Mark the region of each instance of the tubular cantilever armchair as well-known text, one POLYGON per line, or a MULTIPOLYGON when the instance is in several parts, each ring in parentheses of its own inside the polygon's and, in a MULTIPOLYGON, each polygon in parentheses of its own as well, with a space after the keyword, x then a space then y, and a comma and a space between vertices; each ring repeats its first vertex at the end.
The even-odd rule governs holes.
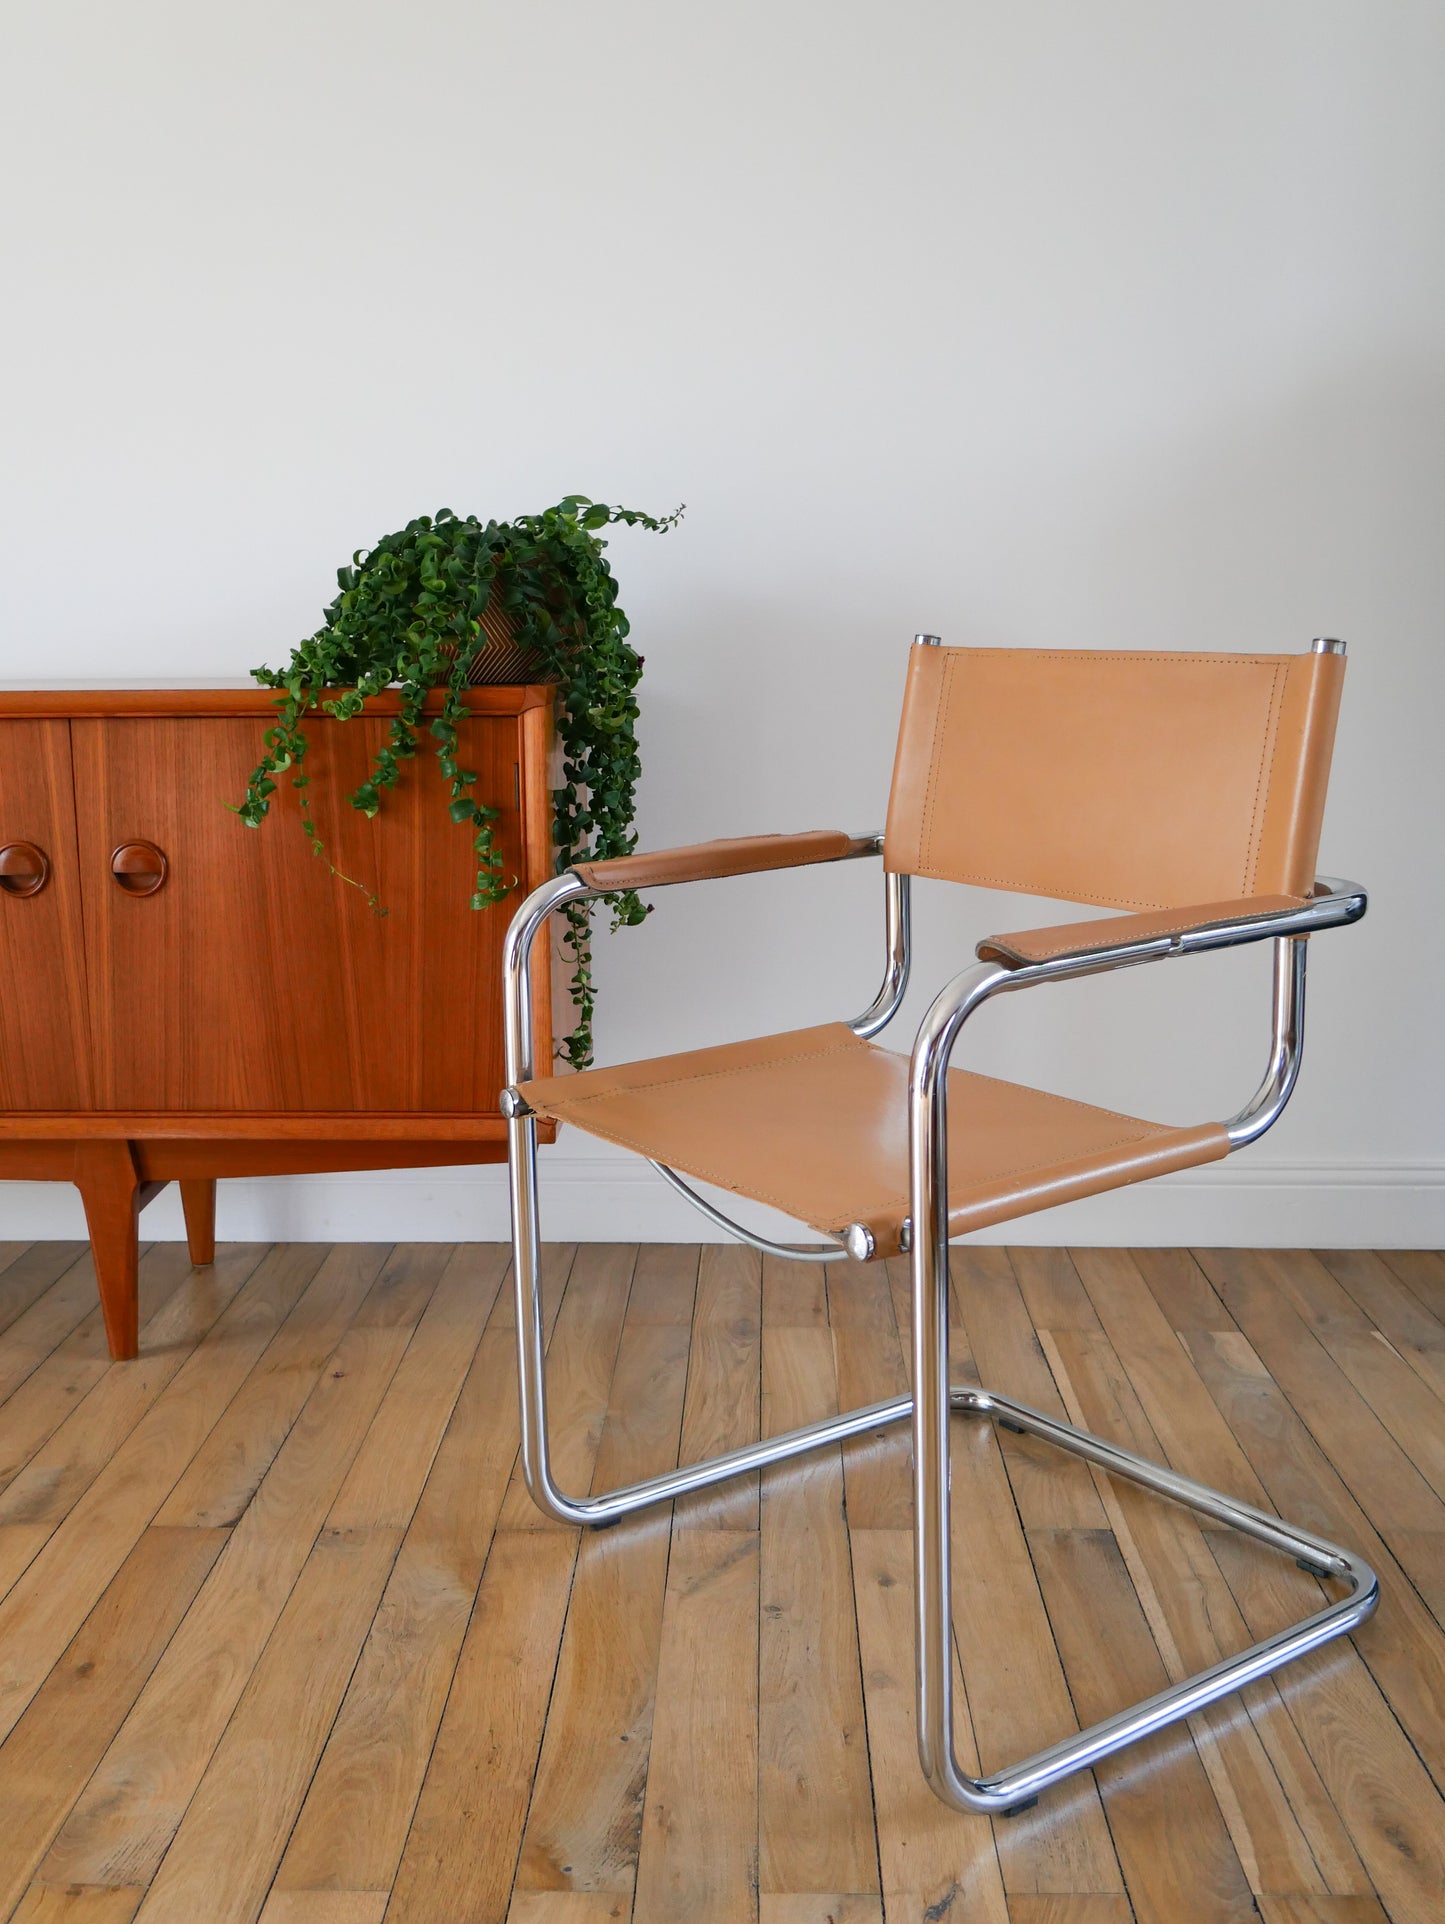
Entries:
POLYGON ((1314 866, 1343 673, 1343 644, 1323 640, 1296 657, 946 648, 920 635, 911 654, 886 832, 781 834, 576 865, 532 893, 513 920, 505 950, 509 1146, 524 1473, 533 1498, 548 1515, 576 1525, 605 1526, 640 1508, 899 1420, 912 1419, 919 1751, 936 1794, 958 1809, 1009 1813, 1029 1806, 1043 1789, 1358 1625, 1378 1601, 1375 1574, 1349 1551, 995 1392, 951 1384, 948 1357, 948 1244, 952 1237, 1062 1202, 1224 1157, 1254 1142, 1279 1116, 1296 1085, 1302 1042, 1307 937, 1365 914, 1363 889, 1315 876, 1314 866), (913 1392, 605 1494, 570 1496, 556 1487, 549 1459, 539 1261, 537 1118, 562 1120, 640 1153, 713 1221, 758 1248, 804 1260, 865 1261, 907 1251, 911 1263, 913 1392), (1299 1624, 1009 1768, 976 1780, 959 1769, 952 1738, 949 1415, 976 1414, 1035 1435, 1286 1553, 1345 1592, 1299 1624), (854 1020, 565 1077, 534 1076, 528 957, 552 910, 595 894, 881 854, 886 878, 887 970, 876 1001, 854 1020), (1230 1121, 1185 1127, 1159 1125, 948 1067, 961 1026, 991 997, 1064 979, 1264 940, 1274 942, 1273 1038, 1266 1078, 1230 1121), (917 874, 1132 911, 1098 920, 987 938, 929 1009, 907 1058, 872 1043, 900 1007, 909 972, 909 878, 917 874), (748 1232, 694 1192, 678 1171, 781 1209, 828 1238, 821 1248, 779 1246, 748 1232))

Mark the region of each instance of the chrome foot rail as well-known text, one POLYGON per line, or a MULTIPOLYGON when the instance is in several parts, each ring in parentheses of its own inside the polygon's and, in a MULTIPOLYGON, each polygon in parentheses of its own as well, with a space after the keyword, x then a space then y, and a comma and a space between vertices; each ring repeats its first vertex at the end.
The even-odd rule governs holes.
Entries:
MULTIPOLYGON (((1327 1540, 996 1392, 954 1387, 948 1392, 951 1410, 991 1416, 1226 1525, 1296 1559, 1323 1580, 1347 1583, 1348 1594, 1298 1623, 1006 1769, 976 1780, 958 1770, 951 1742, 951 1683, 938 1707, 948 1721, 934 1719, 924 1760, 933 1788, 947 1802, 962 1810, 1011 1814, 1031 1804, 1051 1785, 1247 1686, 1282 1665, 1357 1627, 1375 1611, 1379 1594, 1376 1573, 1360 1559, 1327 1540)), ((918 1599, 926 1637, 919 1648, 951 1649, 951 1635, 936 1614, 942 1600, 934 1594, 918 1599)))
MULTIPOLYGON (((916 1434, 940 1416, 945 1460, 938 1484, 926 1471, 918 1480, 918 1663, 920 1756, 938 1796, 957 1809, 1008 1815, 1027 1807, 1049 1786, 1266 1675, 1275 1668, 1354 1628, 1371 1615, 1379 1599, 1375 1573, 1350 1551, 1000 1393, 944 1383, 941 1407, 916 1411, 913 1395, 903 1395, 832 1417, 605 1493, 578 1497, 560 1490, 552 1472, 546 1410, 545 1344, 535 1223, 535 1161, 514 1148, 514 1190, 522 1189, 514 1269, 521 1386, 521 1455, 526 1486, 540 1510, 561 1523, 592 1528, 606 1527, 648 1507, 912 1418, 916 1434), (947 1454, 948 1418, 953 1413, 986 1416, 1040 1438, 1291 1556, 1323 1579, 1347 1583, 1349 1593, 1301 1622, 1006 1769, 975 1780, 958 1769, 952 1741, 952 1647, 947 1454)), ((521 1115, 509 1125, 518 1132, 535 1132, 535 1119, 521 1115)))
MULTIPOLYGON (((1030 1805, 1045 1788, 1227 1695, 1364 1621, 1379 1602, 1374 1571, 1340 1547, 1002 1395, 953 1387, 949 1367, 949 1245, 946 1075, 952 1048, 967 1018, 993 994, 1011 986, 1005 971, 986 965, 963 973, 938 997, 920 1027, 910 1064, 909 1109, 915 1551, 918 1736, 921 1767, 937 1795, 956 1810, 1008 1814, 1030 1805), (1246 1534, 1350 1586, 1347 1596, 1278 1634, 997 1774, 973 1779, 959 1768, 953 1742, 953 1648, 951 1582, 950 1416, 956 1411, 992 1415, 1246 1534)), ((1278 1114, 1294 1085, 1302 1020, 1303 942, 1284 936, 1276 945, 1275 1046, 1265 1084, 1237 1121, 1244 1139, 1261 1132, 1278 1114)))

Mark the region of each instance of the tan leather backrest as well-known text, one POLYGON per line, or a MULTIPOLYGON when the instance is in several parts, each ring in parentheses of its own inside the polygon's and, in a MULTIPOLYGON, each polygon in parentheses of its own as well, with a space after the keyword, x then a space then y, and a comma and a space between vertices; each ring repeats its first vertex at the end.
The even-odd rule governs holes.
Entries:
POLYGON ((914 645, 911 655, 885 838, 885 864, 890 870, 1139 911, 1260 894, 1306 895, 1311 889, 1345 661, 1337 652, 1278 656, 968 648, 914 645))

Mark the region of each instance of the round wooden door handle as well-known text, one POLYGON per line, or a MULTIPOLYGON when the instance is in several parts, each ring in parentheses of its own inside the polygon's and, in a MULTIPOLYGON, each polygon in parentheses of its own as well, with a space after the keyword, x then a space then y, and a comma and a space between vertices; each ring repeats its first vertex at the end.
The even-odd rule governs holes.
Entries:
POLYGON ((49 858, 39 847, 31 843, 17 842, 0 847, 0 886, 9 894, 20 897, 37 895, 46 885, 50 872, 49 858))
POLYGON ((123 844, 114 850, 111 860, 111 872, 118 886, 129 894, 140 896, 153 894, 162 887, 168 875, 168 862, 164 853, 152 843, 137 841, 123 844))

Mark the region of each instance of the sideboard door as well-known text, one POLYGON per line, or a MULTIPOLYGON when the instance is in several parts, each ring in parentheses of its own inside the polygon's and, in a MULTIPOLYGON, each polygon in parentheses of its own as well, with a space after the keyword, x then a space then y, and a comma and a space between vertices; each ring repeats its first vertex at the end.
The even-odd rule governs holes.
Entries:
MULTIPOLYGON (((97 1106, 131 1111, 445 1113, 495 1112, 503 1074, 499 988, 502 939, 515 901, 477 913, 468 906, 475 866, 468 830, 451 822, 429 735, 372 822, 347 805, 388 725, 383 720, 309 721, 311 792, 330 860, 349 880, 338 879, 308 849, 284 776, 268 821, 251 830, 226 806, 239 801, 261 744, 258 719, 180 717, 78 719, 72 722, 97 1106)), ((509 877, 525 877, 521 800, 528 733, 519 716, 475 716, 463 726, 462 763, 479 771, 478 795, 503 810, 497 829, 509 877)))
POLYGON ((85 980, 69 728, 67 721, 0 718, 0 1111, 84 1110, 91 1106, 86 1044, 85 980))

